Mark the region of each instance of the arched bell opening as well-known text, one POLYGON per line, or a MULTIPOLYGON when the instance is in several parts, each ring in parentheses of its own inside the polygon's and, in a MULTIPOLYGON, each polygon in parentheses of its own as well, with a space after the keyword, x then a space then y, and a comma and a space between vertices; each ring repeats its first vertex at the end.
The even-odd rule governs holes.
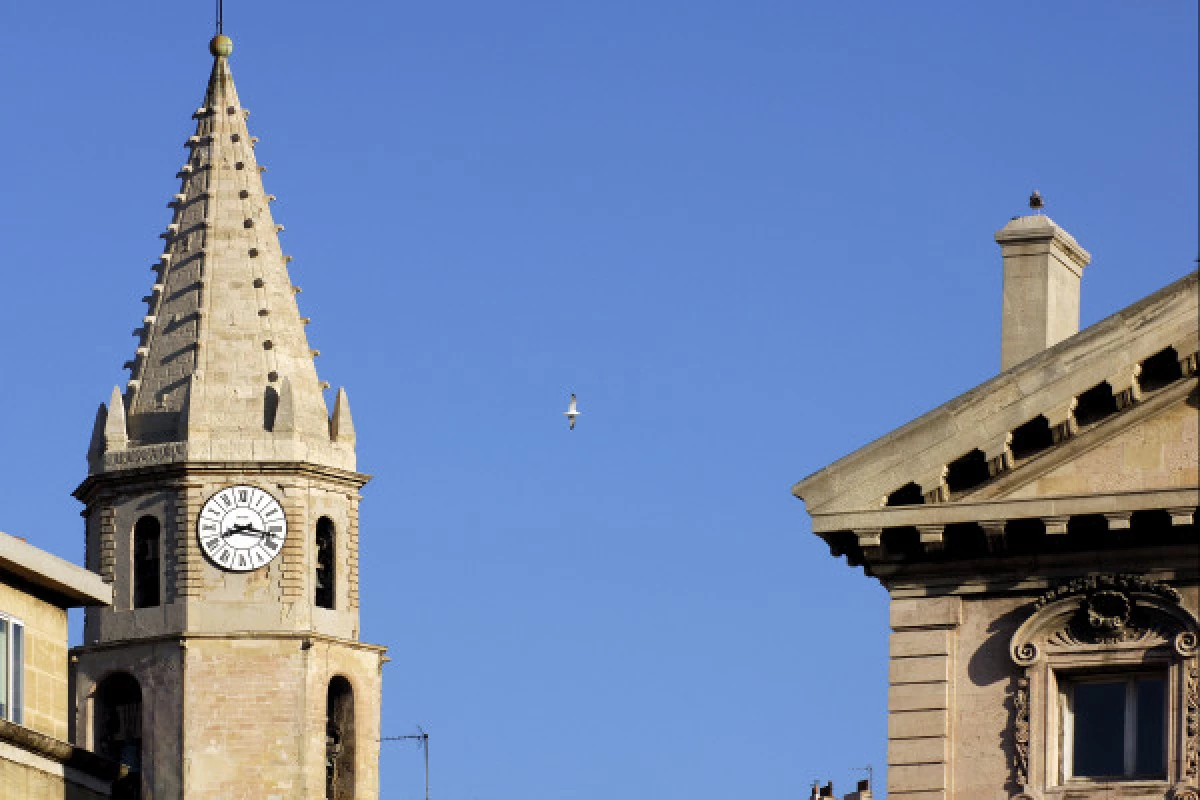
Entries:
POLYGON ((317 607, 329 609, 333 609, 335 604, 335 526, 330 518, 323 516, 318 519, 315 530, 315 559, 314 602, 317 607))
POLYGON ((336 676, 330 682, 327 695, 326 736, 326 800, 353 800, 355 787, 355 722, 353 689, 346 677, 336 676))
POLYGON ((135 524, 133 536, 133 608, 142 608, 158 606, 161 602, 161 527, 158 519, 152 516, 142 516, 135 524))
POLYGON ((113 784, 113 800, 136 800, 140 797, 142 762, 142 694, 139 683, 133 676, 123 672, 109 675, 98 684, 95 695, 94 746, 97 753, 121 764, 125 769, 125 774, 113 784))

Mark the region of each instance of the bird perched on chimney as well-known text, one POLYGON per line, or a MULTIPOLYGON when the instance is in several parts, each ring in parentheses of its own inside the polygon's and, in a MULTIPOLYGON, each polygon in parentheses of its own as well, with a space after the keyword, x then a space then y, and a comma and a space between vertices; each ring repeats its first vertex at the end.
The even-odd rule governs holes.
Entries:
POLYGON ((576 422, 576 418, 582 413, 577 410, 577 402, 576 393, 571 393, 568 408, 563 414, 568 417, 570 431, 574 429, 576 422))
POLYGON ((1040 214, 1042 209, 1044 206, 1044 201, 1039 191, 1035 189, 1028 200, 1030 209, 1040 214))

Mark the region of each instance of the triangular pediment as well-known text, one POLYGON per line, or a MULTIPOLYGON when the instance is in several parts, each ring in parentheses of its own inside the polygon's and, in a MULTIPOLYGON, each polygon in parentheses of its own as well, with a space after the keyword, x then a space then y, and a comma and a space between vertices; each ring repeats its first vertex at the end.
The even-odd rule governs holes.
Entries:
POLYGON ((1153 491, 1197 491, 1197 275, 1189 275, 800 481, 792 491, 806 503, 817 532, 877 523, 888 512, 1049 497, 1097 497, 1105 494, 1153 491))
POLYGON ((1196 381, 1183 382, 1154 400, 1086 427, 1069 440, 1036 458, 1031 458, 973 491, 951 500, 968 501, 1045 498, 1194 488, 1200 485, 1198 426, 1200 422, 1196 381))

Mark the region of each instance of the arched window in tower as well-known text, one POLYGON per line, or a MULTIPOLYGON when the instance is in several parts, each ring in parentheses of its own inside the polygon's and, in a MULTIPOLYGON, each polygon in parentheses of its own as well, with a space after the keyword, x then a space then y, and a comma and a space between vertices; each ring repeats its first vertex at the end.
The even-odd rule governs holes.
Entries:
POLYGON ((154 516, 143 516, 135 524, 133 539, 133 602, 136 609, 160 605, 160 523, 154 516))
POLYGON ((142 694, 137 680, 127 673, 114 673, 105 678, 97 687, 95 695, 94 744, 96 752, 127 767, 128 774, 114 783, 112 797, 116 800, 137 800, 140 796, 142 753, 142 694))
POLYGON ((355 724, 353 691, 348 679, 336 675, 329 683, 327 698, 326 742, 326 800, 353 800, 355 785, 355 724))
POLYGON ((315 586, 315 605, 322 608, 334 609, 335 571, 335 525, 328 517, 322 516, 317 522, 315 535, 316 555, 315 586))

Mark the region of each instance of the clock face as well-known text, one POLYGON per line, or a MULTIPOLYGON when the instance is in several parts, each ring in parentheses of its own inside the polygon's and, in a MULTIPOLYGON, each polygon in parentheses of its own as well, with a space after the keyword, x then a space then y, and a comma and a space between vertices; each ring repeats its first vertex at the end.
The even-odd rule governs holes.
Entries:
POLYGON ((263 567, 278 555, 286 538, 286 519, 279 502, 269 493, 254 486, 236 485, 220 489, 202 506, 197 525, 197 534, 201 547, 210 560, 222 569, 239 572, 247 572, 263 567))

